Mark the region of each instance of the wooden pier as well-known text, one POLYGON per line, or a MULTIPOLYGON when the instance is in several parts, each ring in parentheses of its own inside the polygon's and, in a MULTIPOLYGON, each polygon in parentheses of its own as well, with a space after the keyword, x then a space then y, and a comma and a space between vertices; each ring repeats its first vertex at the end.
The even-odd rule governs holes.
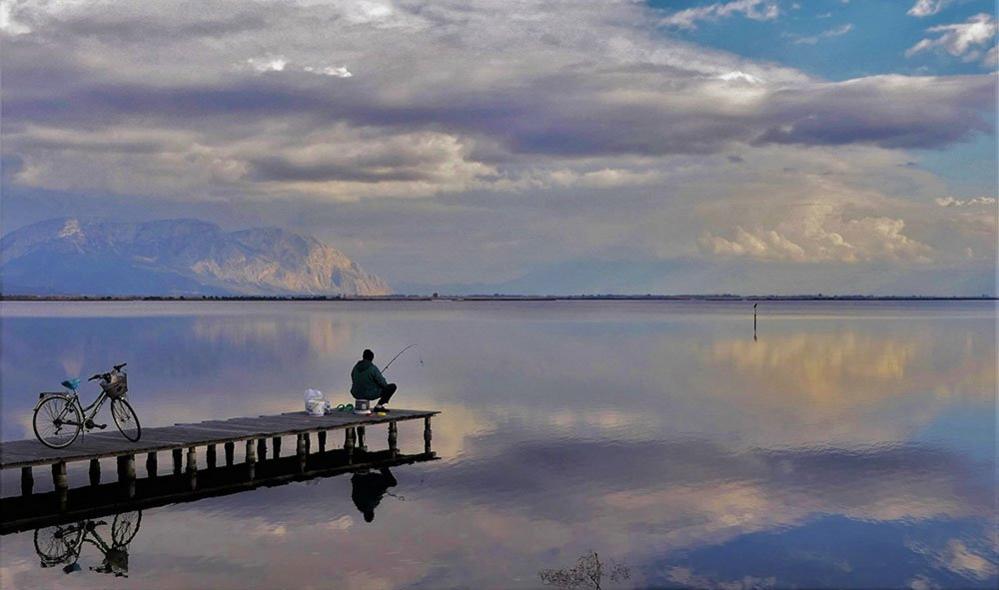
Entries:
POLYGON ((348 412, 339 412, 326 416, 311 416, 304 412, 215 420, 144 429, 140 441, 130 442, 116 432, 86 433, 66 449, 51 449, 34 439, 0 442, 0 469, 21 468, 21 495, 32 496, 34 484, 34 468, 50 465, 58 510, 70 510, 67 464, 71 462, 90 461, 90 486, 99 486, 101 477, 100 459, 116 458, 118 482, 134 493, 137 476, 136 455, 146 454, 147 480, 159 476, 158 453, 171 451, 173 475, 185 474, 190 490, 197 489, 198 471, 211 470, 222 463, 230 468, 242 457, 242 468, 250 480, 255 477, 256 466, 267 459, 269 439, 272 458, 280 458, 282 437, 295 436, 295 450, 288 449, 288 458, 297 457, 301 471, 306 471, 310 454, 340 447, 339 443, 328 440, 329 432, 344 431, 342 447, 348 465, 355 452, 366 452, 367 427, 387 424, 388 455, 399 456, 397 423, 401 421, 424 420, 424 455, 433 457, 431 419, 438 411, 392 410, 386 414, 361 416, 348 412), (199 465, 198 448, 204 448, 204 467, 199 465), (222 458, 218 453, 219 444, 223 450, 222 458), (313 447, 313 433, 317 443, 313 447))

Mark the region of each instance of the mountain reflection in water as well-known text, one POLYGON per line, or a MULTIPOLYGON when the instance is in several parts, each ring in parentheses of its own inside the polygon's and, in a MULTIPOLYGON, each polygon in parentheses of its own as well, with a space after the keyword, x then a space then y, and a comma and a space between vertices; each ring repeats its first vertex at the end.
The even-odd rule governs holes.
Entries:
MULTIPOLYGON (((129 545, 129 574, 115 585, 140 588, 275 588, 307 585, 358 588, 539 587, 539 572, 571 567, 589 553, 627 565, 630 575, 619 587, 996 587, 995 478, 996 309, 992 303, 761 303, 756 343, 753 339, 751 304, 619 302, 437 303, 3 304, 2 433, 5 440, 29 436, 33 395, 77 371, 128 360, 135 407, 148 426, 299 409, 302 390, 318 386, 334 401, 346 401, 347 374, 363 348, 371 347, 381 362, 414 341, 420 354, 401 357, 391 368, 399 407, 442 409, 434 421, 434 448, 442 460, 390 469, 397 487, 385 487, 370 523, 353 498, 352 476, 329 477, 143 510, 142 531, 129 545)), ((5 535, 0 556, 0 587, 101 587, 100 576, 68 576, 38 566, 30 532, 5 535)), ((419 440, 419 424, 400 424, 399 442, 419 440)), ((16 474, 3 474, 4 494, 16 493, 16 474)))

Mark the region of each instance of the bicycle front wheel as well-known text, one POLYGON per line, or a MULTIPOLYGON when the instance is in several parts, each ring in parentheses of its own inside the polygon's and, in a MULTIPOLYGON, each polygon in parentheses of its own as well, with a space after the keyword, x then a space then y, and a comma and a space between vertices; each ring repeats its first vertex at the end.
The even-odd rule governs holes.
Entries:
POLYGON ((141 436, 141 426, 138 418, 132 407, 125 399, 118 398, 111 401, 111 410, 114 421, 116 425, 124 437, 130 441, 134 442, 139 440, 141 436))
POLYGON ((33 418, 33 428, 37 438, 46 446, 57 449, 69 446, 78 436, 82 428, 82 415, 77 405, 71 400, 62 396, 51 396, 44 399, 35 410, 33 418))
POLYGON ((115 515, 112 525, 112 545, 115 547, 123 547, 127 546, 137 533, 141 522, 142 511, 133 511, 115 515))

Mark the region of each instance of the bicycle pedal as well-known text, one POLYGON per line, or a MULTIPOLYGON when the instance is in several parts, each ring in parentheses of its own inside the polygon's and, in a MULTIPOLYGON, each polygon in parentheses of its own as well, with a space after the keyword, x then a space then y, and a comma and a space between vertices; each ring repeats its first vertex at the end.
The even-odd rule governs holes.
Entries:
POLYGON ((95 424, 94 423, 93 428, 101 429, 102 430, 106 428, 107 426, 107 424, 95 424))

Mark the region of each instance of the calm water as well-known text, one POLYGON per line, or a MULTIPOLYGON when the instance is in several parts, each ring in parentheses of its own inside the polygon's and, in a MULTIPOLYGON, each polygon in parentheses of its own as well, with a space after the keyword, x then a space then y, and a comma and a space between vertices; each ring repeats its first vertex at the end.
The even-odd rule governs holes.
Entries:
MULTIPOLYGON (((89 570, 102 564, 101 551, 88 543, 79 554, 82 570, 65 575, 60 567, 42 567, 30 532, 3 536, 0 563, 1 588, 397 588, 536 588, 542 569, 568 567, 589 550, 628 567, 631 579, 603 587, 996 587, 999 543, 996 536, 996 307, 990 303, 762 304, 758 341, 753 341, 751 305, 644 302, 426 303, 226 303, 2 304, 2 439, 28 438, 35 392, 127 360, 132 401, 146 426, 300 409, 303 389, 316 386, 336 401, 345 401, 349 369, 364 347, 374 348, 381 364, 406 344, 419 344, 395 363, 387 376, 401 384, 394 406, 444 410, 434 423, 434 448, 442 460, 392 469, 398 483, 381 499, 369 524, 354 505, 349 474, 142 511, 140 529, 128 545, 127 579, 89 570)), ((400 425, 401 450, 422 450, 422 425, 400 425)), ((386 447, 384 429, 369 429, 369 447, 386 447)), ((17 473, 4 473, 4 495, 17 493, 17 473)), ((87 473, 76 468, 70 478, 85 482, 87 473)), ((52 486, 41 476, 36 490, 52 486)))

